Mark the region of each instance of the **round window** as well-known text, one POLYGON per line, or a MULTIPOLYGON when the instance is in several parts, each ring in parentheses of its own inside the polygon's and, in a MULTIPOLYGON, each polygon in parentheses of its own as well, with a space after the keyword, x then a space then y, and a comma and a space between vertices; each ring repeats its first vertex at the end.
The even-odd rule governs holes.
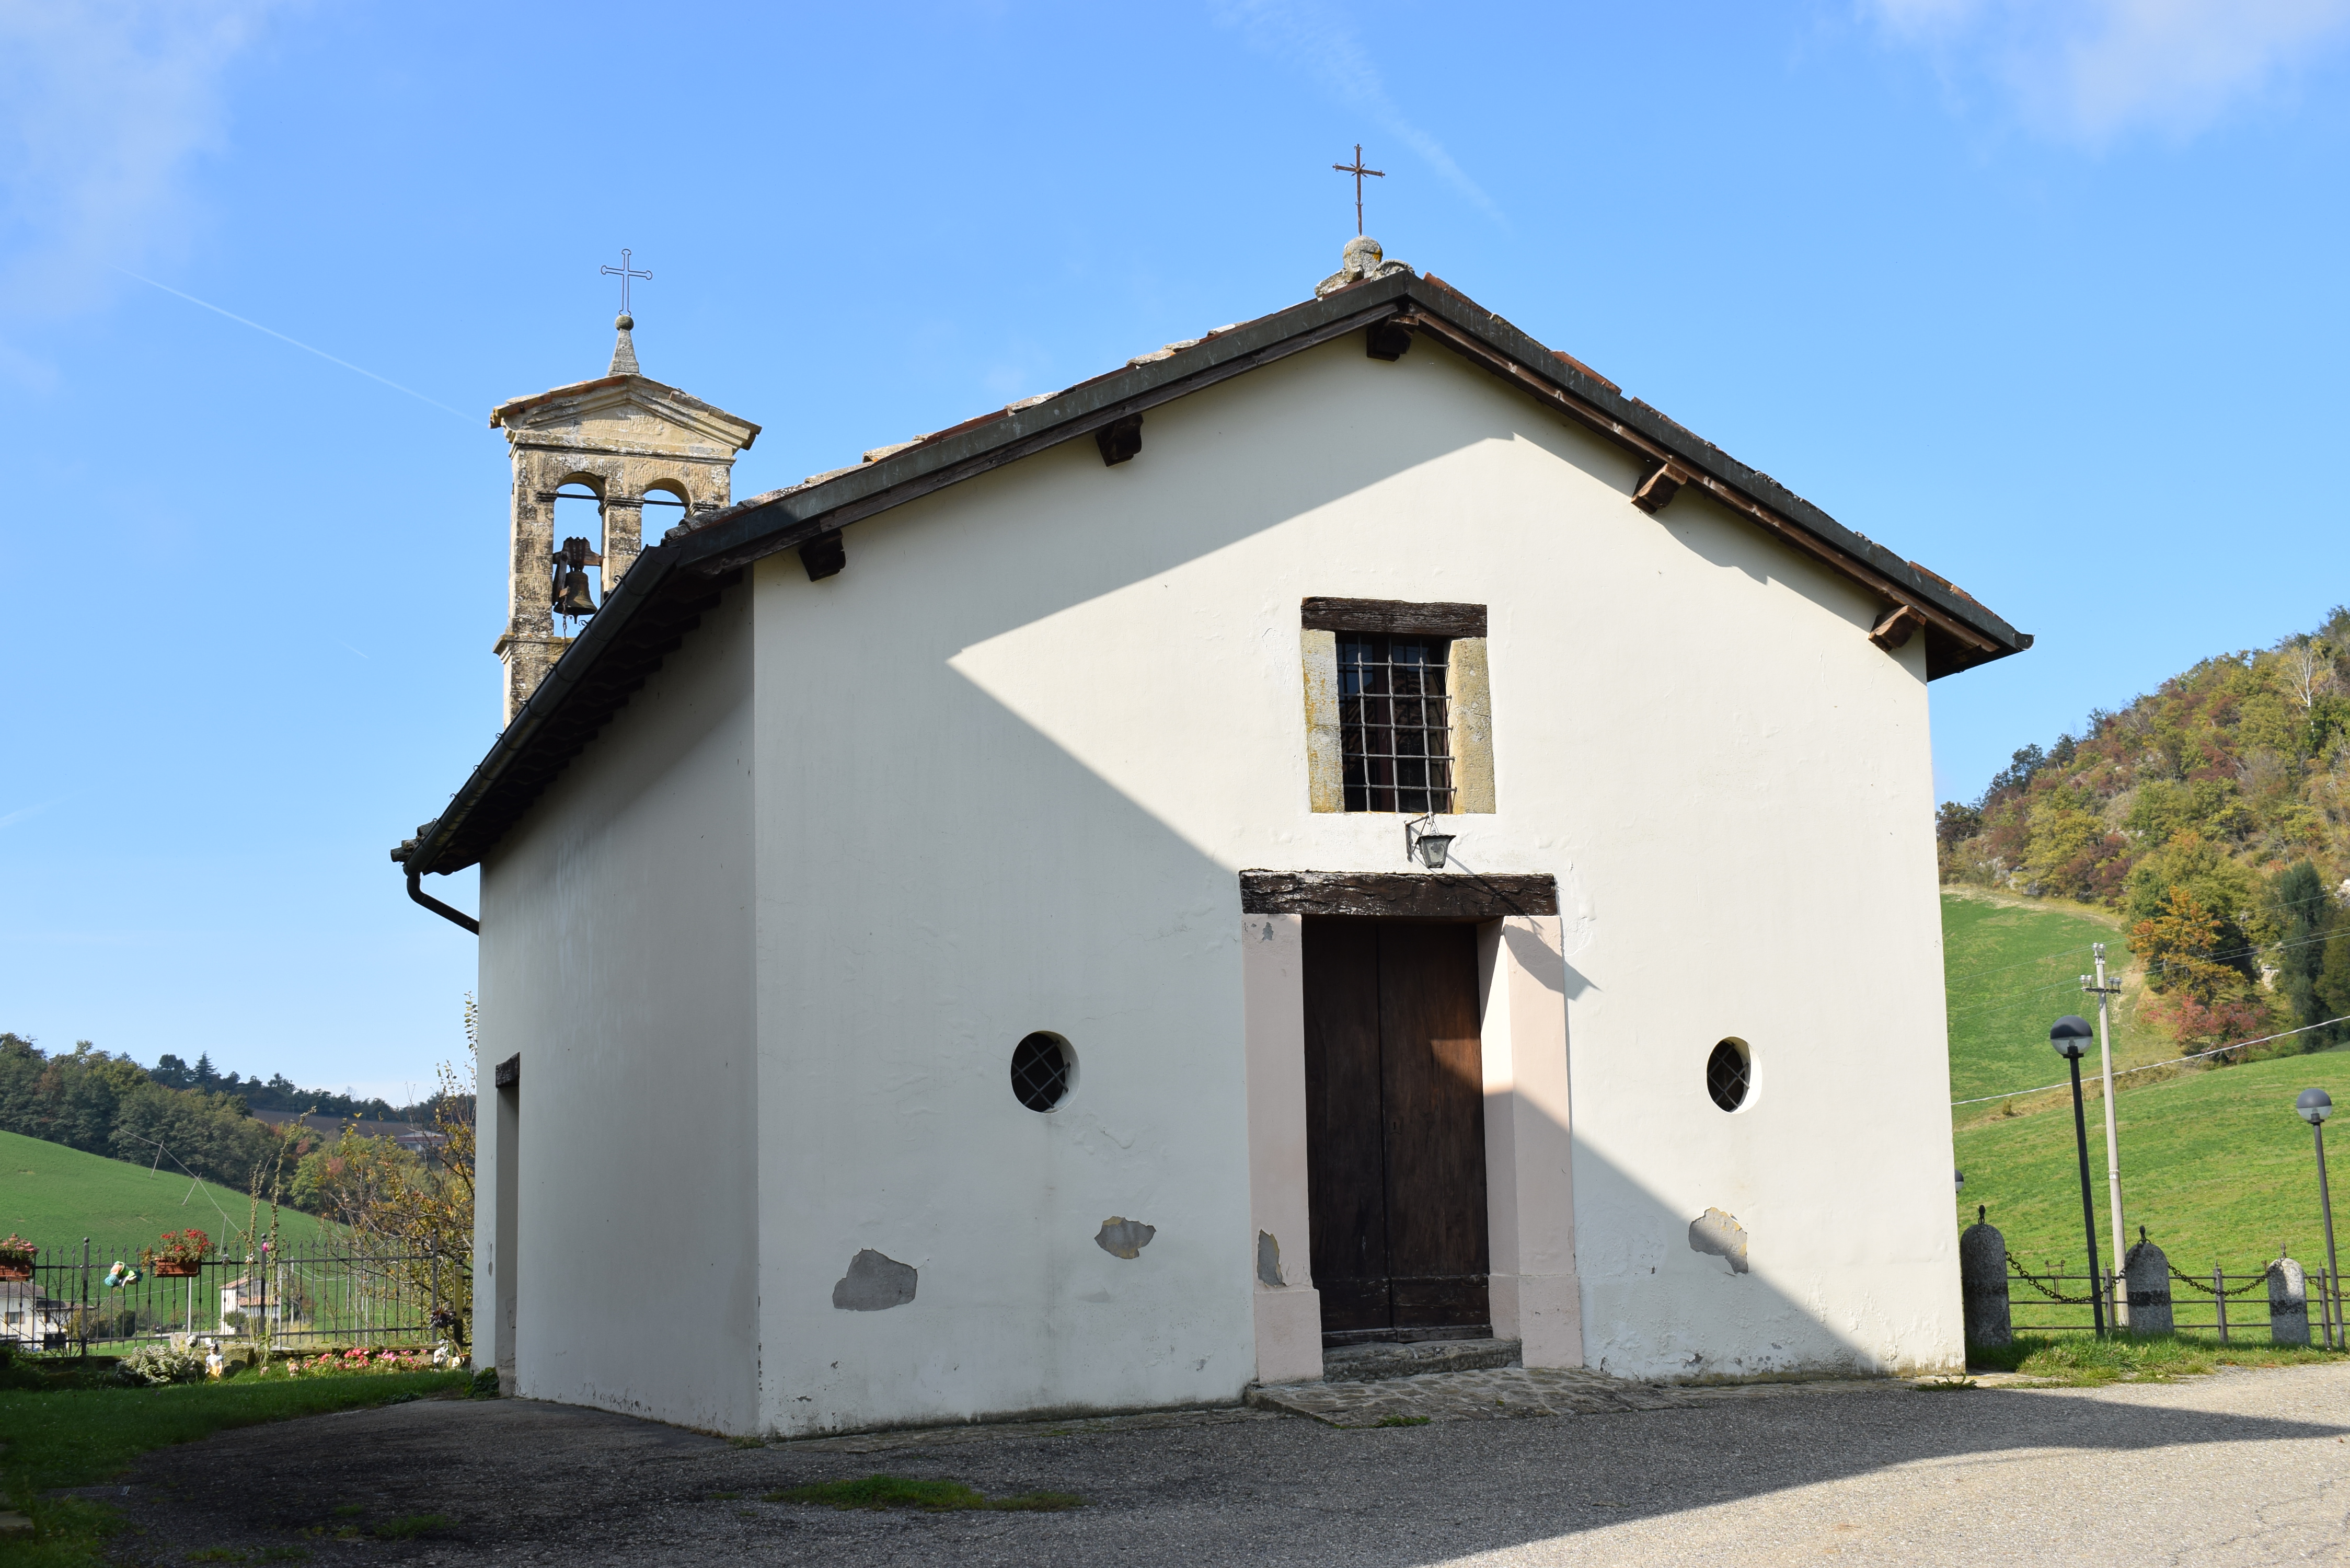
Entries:
POLYGON ((1038 1032, 1028 1034, 1018 1043, 1012 1058, 1010 1075, 1014 1094, 1025 1107, 1040 1113, 1050 1111, 1065 1099, 1073 1085, 1075 1056, 1066 1041, 1051 1033, 1038 1032))
POLYGON ((1751 1057, 1746 1044, 1733 1037, 1719 1042, 1709 1057, 1706 1071, 1707 1088, 1713 1102, 1724 1112, 1737 1111, 1748 1097, 1751 1082, 1751 1057))

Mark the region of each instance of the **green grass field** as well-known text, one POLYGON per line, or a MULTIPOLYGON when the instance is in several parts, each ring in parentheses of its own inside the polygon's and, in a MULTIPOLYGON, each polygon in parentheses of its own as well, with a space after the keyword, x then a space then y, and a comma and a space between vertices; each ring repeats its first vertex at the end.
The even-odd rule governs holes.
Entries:
MULTIPOLYGON (((2110 968, 2127 964, 2130 955, 2116 922, 2064 906, 2036 908, 1945 891, 1942 904, 1952 1099, 1962 1100, 2047 1084, 2063 1077, 2062 1064, 2047 1045, 2047 1031, 2055 1019, 2071 1012, 2095 1017, 2077 979, 2092 969, 2091 943, 2106 942, 2110 968)), ((2167 1039, 2138 1037, 2126 996, 2114 1022, 2116 1065, 2133 1064, 2171 1054, 2167 1039)), ((1970 1105, 1954 1109, 1954 1124, 1963 1126, 2001 1113, 1997 1105, 1970 1105)))
MULTIPOLYGON (((2217 1262, 2232 1273, 2256 1272, 2283 1248, 2313 1271, 2325 1262, 2312 1135, 2292 1108, 2297 1093, 2314 1085, 2350 1104, 2350 1053, 2330 1052, 2218 1067, 2168 1071, 2116 1085, 2126 1241, 2143 1225, 2178 1268, 2205 1279, 2217 1262)), ((2077 987, 2092 940, 2107 941, 2109 965, 2128 961, 2119 930, 2068 908, 2021 908, 1946 893, 1944 909, 1953 1100, 2064 1082, 2064 1064, 2047 1045, 2047 1026, 2067 1011, 2095 1017, 2077 987)), ((1981 1204, 2019 1262, 2037 1272, 2083 1272, 2085 1251, 2069 1089, 1953 1109, 1955 1156, 1967 1182, 1958 1200, 1960 1225, 1972 1223, 1981 1204)), ((2101 1099, 2094 1054, 2083 1063, 2101 1267, 2111 1258, 2101 1099)), ((2127 1005, 2116 1010, 2116 1066, 2168 1059, 2180 1049, 2156 1031, 2134 1029, 2127 1005)), ((2086 1311, 2032 1308, 2030 1289, 2019 1286, 2013 1299, 2030 1321, 2086 1322, 2086 1311)), ((2177 1287, 2181 1312, 2209 1317, 2208 1299, 2177 1287)), ((2264 1321, 2264 1300, 2246 1303, 2247 1321, 2264 1321)), ((2341 1242, 2350 1248, 2350 1198, 2345 1198, 2341 1242)), ((2335 1151, 2350 1157, 2350 1135, 2335 1151)))
MULTIPOLYGON (((2216 1262, 2231 1272, 2259 1270, 2283 1247, 2310 1268, 2323 1265, 2325 1256, 2311 1130, 2292 1109, 2298 1092, 2314 1085, 2350 1102, 2350 1053, 2331 1052, 2199 1072, 2116 1094, 2125 1220, 2131 1240, 2141 1224, 2181 1270, 2205 1276, 2216 1262)), ((1955 1137, 1958 1167, 1967 1175, 1959 1207, 1965 1224, 1982 1204, 2018 1260, 2037 1272, 2052 1262, 2080 1273, 2085 1252, 2074 1131, 2068 1095, 2062 1107, 1962 1127, 1955 1137)), ((2101 1105, 2093 1099, 2087 1106, 2095 1213, 2101 1239, 2109 1229, 2101 1105)), ((2350 1139, 2338 1138, 2331 1154, 2350 1156, 2350 1139)), ((2350 1226, 2350 1193, 2340 1221, 2350 1226)))
MULTIPOLYGON (((84 1236, 118 1255, 127 1249, 153 1241, 162 1231, 197 1226, 226 1249, 231 1237, 242 1238, 252 1210, 247 1195, 164 1169, 160 1172, 17 1134, 0 1132, 0 1233, 14 1231, 46 1247, 78 1246, 84 1236)), ((287 1208, 279 1210, 280 1233, 290 1245, 316 1239, 320 1227, 316 1219, 287 1208)), ((259 1221, 265 1231, 270 1217, 265 1206, 259 1221)))

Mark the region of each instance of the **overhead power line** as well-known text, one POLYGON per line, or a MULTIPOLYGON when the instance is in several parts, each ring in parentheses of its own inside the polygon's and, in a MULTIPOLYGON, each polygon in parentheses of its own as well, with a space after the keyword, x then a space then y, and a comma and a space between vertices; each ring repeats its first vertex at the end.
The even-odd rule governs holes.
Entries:
MULTIPOLYGON (((2274 1034, 2232 1043, 2178 1058, 2123 1070, 2116 1076, 2164 1067, 2271 1042, 2340 1023, 2350 1022, 2350 1013, 2274 1034)), ((1953 1107, 2048 1092, 2067 1087, 2068 1080, 2047 1085, 1951 1102, 1953 1107)))

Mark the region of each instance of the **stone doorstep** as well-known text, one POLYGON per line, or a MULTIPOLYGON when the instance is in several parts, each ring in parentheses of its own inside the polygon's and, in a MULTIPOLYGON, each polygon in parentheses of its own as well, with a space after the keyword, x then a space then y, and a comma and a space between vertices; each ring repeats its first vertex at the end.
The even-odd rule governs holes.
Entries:
POLYGON ((29 1532, 34 1529, 33 1521, 24 1514, 13 1511, 0 1511, 0 1536, 29 1532))
POLYGON ((1521 1358, 1520 1340, 1490 1338, 1367 1343, 1325 1350, 1325 1383, 1369 1383, 1433 1373, 1500 1368, 1518 1366, 1521 1358))

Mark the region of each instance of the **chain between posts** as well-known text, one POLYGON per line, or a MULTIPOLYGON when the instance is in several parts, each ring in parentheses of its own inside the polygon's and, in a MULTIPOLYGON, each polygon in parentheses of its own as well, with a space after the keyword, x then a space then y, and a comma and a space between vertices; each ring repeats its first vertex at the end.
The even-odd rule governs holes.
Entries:
MULTIPOLYGON (((2006 1261, 2011 1272, 2029 1284, 2047 1300, 2061 1304, 2087 1305, 2099 1304, 2103 1296, 2084 1295, 2076 1297, 2065 1295, 2023 1268, 2011 1253, 2006 1261)), ((2051 1279, 2062 1279, 2063 1275, 2051 1275, 2051 1279)))
MULTIPOLYGON (((2047 1282, 2067 1277, 2054 1273, 2044 1279, 2025 1269, 2010 1254, 2006 1262, 2011 1273, 2029 1285, 2048 1301, 2061 1304, 2090 1305, 2095 1299, 2088 1295, 2075 1296, 2066 1295, 2047 1282)), ((2172 1266, 2168 1271, 2174 1281, 2210 1297, 2237 1298, 2263 1288, 2267 1282, 2266 1272, 2254 1276, 2241 1286, 2220 1292, 2172 1266)))
POLYGON ((2224 1296, 2231 1298, 2243 1295, 2264 1286, 2268 1281, 2265 1270, 2243 1285, 2232 1290, 2216 1291, 2213 1287, 2188 1275, 2172 1265, 2168 1271, 2173 1279, 2208 1296, 2224 1296))

